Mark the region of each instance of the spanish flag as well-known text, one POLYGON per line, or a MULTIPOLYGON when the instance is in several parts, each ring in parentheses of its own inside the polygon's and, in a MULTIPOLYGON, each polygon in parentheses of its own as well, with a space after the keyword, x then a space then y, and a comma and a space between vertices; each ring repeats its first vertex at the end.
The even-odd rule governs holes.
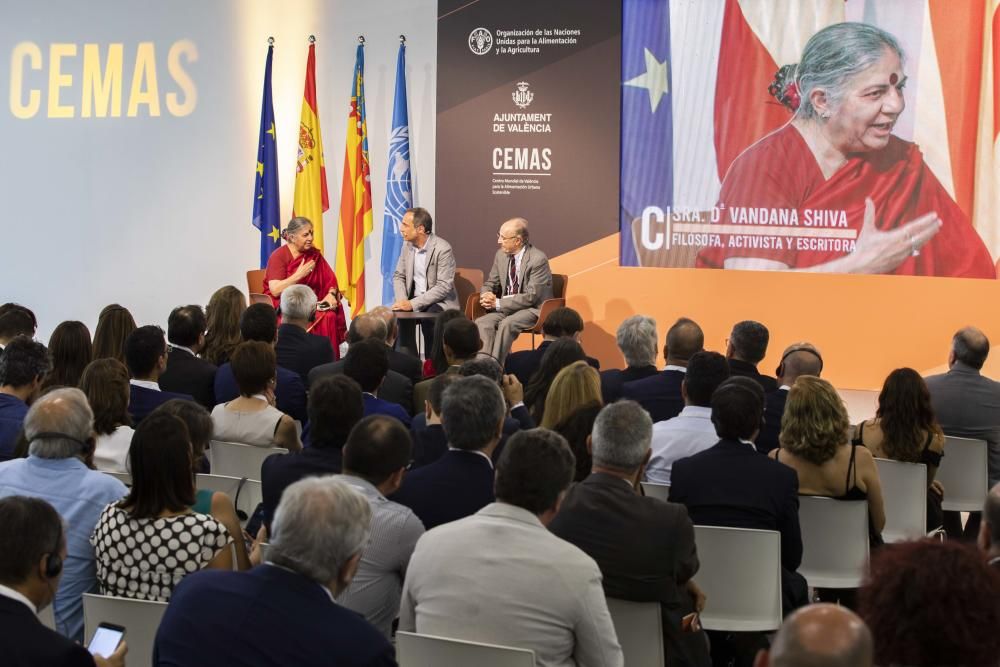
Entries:
POLYGON ((351 306, 352 317, 365 311, 364 239, 373 230, 373 219, 363 77, 364 69, 364 45, 358 44, 356 62, 352 84, 350 111, 348 120, 340 210, 336 268, 336 277, 341 290, 345 293, 351 306))
POLYGON ((313 223, 314 235, 314 246, 322 252, 323 246, 323 224, 322 213, 329 209, 329 203, 318 111, 315 81, 315 45, 311 42, 308 52, 304 96, 301 110, 293 207, 293 215, 307 218, 313 223))

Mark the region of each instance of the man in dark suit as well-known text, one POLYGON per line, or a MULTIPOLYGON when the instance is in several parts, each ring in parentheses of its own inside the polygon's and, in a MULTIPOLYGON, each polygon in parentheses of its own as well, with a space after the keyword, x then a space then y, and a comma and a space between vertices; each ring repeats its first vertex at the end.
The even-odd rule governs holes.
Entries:
POLYGON ((411 508, 428 530, 438 525, 472 515, 494 500, 494 469, 491 456, 500 439, 506 408, 504 397, 496 382, 488 378, 476 376, 464 378, 451 384, 444 392, 441 415, 443 427, 449 443, 449 450, 435 462, 411 472, 405 479, 401 488, 391 499, 411 508))
POLYGON ((619 401, 603 408, 595 421, 592 436, 593 465, 591 474, 568 491, 559 512, 549 526, 551 532, 581 549, 596 561, 602 572, 604 590, 607 597, 641 602, 654 601, 661 604, 664 638, 671 665, 708 667, 711 663, 704 633, 681 633, 682 617, 694 611, 704 600, 692 579, 699 567, 692 523, 684 506, 641 495, 636 491, 651 453, 652 422, 647 412, 633 401, 619 401))
POLYGON ((767 394, 764 415, 764 422, 755 443, 758 451, 765 454, 779 446, 778 440, 781 428, 781 422, 789 390, 799 376, 803 375, 820 376, 823 366, 823 360, 817 348, 807 341, 790 345, 784 352, 776 372, 777 380, 780 386, 774 391, 767 394))
MULTIPOLYGON (((462 364, 477 357, 482 344, 478 327, 472 322, 464 317, 460 317, 447 322, 442 332, 443 351, 448 364, 445 374, 457 374, 462 364)), ((418 414, 422 411, 433 379, 427 379, 415 384, 413 391, 413 414, 418 414)))
POLYGON ((265 459, 261 467, 262 499, 265 525, 269 528, 283 491, 293 483, 307 476, 330 475, 340 473, 342 468, 342 450, 352 428, 365 415, 361 389, 355 381, 345 375, 335 375, 322 378, 312 387, 309 396, 310 443, 301 452, 292 454, 274 454, 265 459))
MULTIPOLYGON (((275 393, 277 409, 304 424, 308 421, 305 383, 297 372, 279 366, 275 369, 277 379, 275 393)), ((275 345, 277 340, 277 318, 274 310, 269 304, 251 304, 240 317, 240 332, 243 341, 257 341, 275 345)), ((220 403, 228 402, 240 396, 240 392, 229 362, 218 368, 215 378, 214 389, 216 400, 220 403)))
POLYGON ((329 338, 309 333, 310 320, 314 315, 317 305, 316 296, 312 289, 304 285, 294 285, 281 292, 280 305, 282 321, 278 331, 278 341, 275 349, 278 365, 296 371, 305 380, 313 368, 333 361, 334 355, 329 338))
POLYGON ((351 346, 345 359, 344 374, 353 379, 359 384, 363 392, 364 412, 365 416, 381 414, 398 418, 408 429, 412 420, 409 413, 397 404, 378 398, 378 391, 388 372, 387 350, 384 344, 372 337, 351 346))
POLYGON ((204 347, 207 322, 202 308, 197 305, 189 305, 175 308, 168 317, 167 337, 170 349, 168 356, 166 369, 158 380, 162 390, 189 394, 210 411, 216 404, 214 385, 217 369, 215 365, 197 356, 204 347))
POLYGON ((61 518, 55 509, 44 500, 19 496, 10 496, 0 500, 0 530, 4 546, 4 556, 0 560, 0 654, 4 665, 10 667, 36 667, 46 665, 66 667, 124 666, 127 647, 123 641, 109 657, 93 656, 83 647, 43 625, 36 613, 51 604, 58 587, 67 553, 66 541, 61 518))
POLYGON ((413 442, 413 469, 432 463, 440 458, 448 449, 448 443, 441 420, 442 403, 444 391, 453 383, 460 379, 460 375, 446 373, 433 378, 426 399, 424 412, 415 416, 411 424, 411 435, 413 442))
POLYGON ((749 377, 759 383, 766 393, 774 392, 778 386, 775 378, 763 375, 758 371, 757 366, 766 355, 769 338, 769 330, 762 324, 756 321, 746 320, 735 324, 728 340, 726 356, 729 360, 731 375, 749 377))
POLYGON ((126 339, 124 353, 131 378, 130 387, 129 415, 136 425, 161 404, 176 398, 194 401, 192 395, 161 390, 158 381, 167 364, 167 348, 163 330, 154 324, 136 328, 126 339))
POLYGON ((602 398, 605 405, 612 403, 620 398, 625 383, 643 379, 657 374, 656 364, 658 336, 655 319, 642 315, 635 315, 623 321, 616 331, 616 343, 626 362, 626 368, 601 371, 602 398))
POLYGON ((351 583, 367 540, 371 511, 368 500, 344 482, 331 477, 314 477, 298 481, 286 489, 277 510, 266 563, 246 572, 205 570, 186 576, 175 589, 156 636, 153 659, 155 665, 283 665, 311 666, 328 665, 396 666, 393 649, 380 632, 356 613, 336 604, 333 599, 351 583))
POLYGON ((621 396, 637 402, 649 412, 654 422, 660 422, 677 416, 685 406, 681 390, 688 362, 694 354, 704 349, 704 335, 699 325, 688 318, 679 318, 667 332, 663 353, 666 365, 663 371, 647 378, 626 382, 622 387, 621 396))
POLYGON ((34 402, 40 394, 42 384, 52 367, 52 362, 48 351, 44 345, 26 336, 18 336, 9 342, 0 357, 0 462, 14 457, 16 447, 22 432, 24 419, 29 409, 29 404, 34 402))
POLYGON ((385 343, 388 350, 389 368, 405 376, 414 384, 422 379, 423 368, 420 360, 415 353, 411 354, 396 349, 396 343, 400 325, 394 312, 386 306, 379 306, 368 311, 372 315, 380 318, 386 323, 387 333, 385 343))
POLYGON ((464 362, 458 370, 458 374, 462 377, 483 376, 497 383, 503 393, 508 412, 504 419, 500 441, 491 455, 494 465, 498 462, 509 437, 520 431, 535 428, 536 424, 524 402, 524 388, 514 375, 505 375, 496 360, 486 355, 482 355, 474 359, 464 362))
MULTIPOLYGON (((545 318, 542 329, 544 338, 539 347, 533 350, 525 350, 509 354, 504 362, 504 373, 515 375, 522 385, 527 385, 532 377, 539 367, 543 356, 548 347, 552 342, 561 338, 571 338, 578 342, 584 327, 582 318, 577 311, 567 307, 562 307, 554 310, 545 318)), ((601 368, 598 360, 589 356, 585 358, 590 366, 598 370, 601 368)))

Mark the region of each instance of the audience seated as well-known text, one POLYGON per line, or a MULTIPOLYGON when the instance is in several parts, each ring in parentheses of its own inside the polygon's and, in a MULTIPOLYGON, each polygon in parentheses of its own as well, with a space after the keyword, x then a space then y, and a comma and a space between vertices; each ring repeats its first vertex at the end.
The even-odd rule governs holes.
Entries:
POLYGON ((218 367, 229 361, 232 353, 241 341, 239 324, 243 313, 247 308, 247 302, 243 292, 230 285, 218 289, 212 295, 206 309, 207 324, 205 346, 202 357, 218 367))
POLYGON ((160 376, 166 367, 167 348, 162 329, 154 324, 135 329, 127 338, 125 344, 125 352, 126 364, 131 375, 130 386, 129 413, 133 423, 137 425, 146 416, 162 403, 175 398, 194 400, 191 395, 161 390, 158 381, 160 376))
POLYGON ((757 450, 762 453, 768 453, 779 446, 778 440, 788 392, 798 377, 802 375, 820 376, 823 366, 823 360, 817 348, 808 342, 801 342, 790 345, 784 352, 776 371, 778 388, 766 395, 767 404, 764 415, 764 422, 756 441, 757 450))
POLYGON ((19 496, 0 498, 0 535, 4 545, 0 561, 0 652, 7 667, 37 667, 50 665, 66 667, 123 666, 127 647, 123 641, 111 656, 91 655, 83 646, 44 626, 36 614, 52 603, 64 569, 63 565, 67 555, 67 540, 61 517, 51 505, 43 500, 19 496))
POLYGON ((382 414, 394 417, 401 421, 406 427, 410 427, 411 419, 407 411, 398 404, 378 398, 377 394, 389 370, 388 363, 387 349, 383 342, 373 338, 369 338, 358 342, 350 347, 344 363, 344 374, 353 379, 359 384, 363 392, 365 416, 382 414))
POLYGON ((977 539, 978 545, 988 559, 989 566, 1000 571, 1000 485, 996 485, 991 488, 986 500, 979 534, 977 539))
POLYGON ((160 376, 159 383, 162 388, 168 391, 189 394, 200 404, 210 410, 217 404, 214 390, 215 376, 217 369, 215 365, 199 356, 205 348, 205 333, 207 325, 205 315, 200 306, 196 305, 176 307, 168 317, 167 339, 170 347, 166 369, 160 376))
POLYGON ((654 422, 664 421, 678 415, 685 405, 681 393, 681 386, 688 363, 694 354, 704 349, 704 335, 699 325, 688 318, 680 318, 671 327, 667 333, 663 352, 666 366, 662 372, 643 379, 626 382, 622 387, 621 396, 636 401, 649 412, 654 422))
POLYGON ((102 594, 156 601, 169 601, 173 589, 184 576, 203 568, 232 569, 231 535, 225 526, 207 515, 193 512, 191 508, 195 501, 195 488, 191 445, 186 426, 180 418, 166 414, 154 414, 136 428, 130 453, 132 485, 127 497, 104 508, 90 538, 95 554, 97 577, 102 594))
MULTIPOLYGON (((553 342, 564 338, 579 342, 584 326, 582 318, 577 311, 567 307, 562 307, 554 310, 547 316, 542 326, 543 340, 537 349, 509 353, 504 362, 504 372, 515 376, 524 385, 528 385, 542 363, 542 359, 547 349, 553 342)), ((586 355, 584 359, 598 371, 600 367, 599 361, 586 355)))
POLYGON ((653 425, 651 458, 645 470, 645 481, 670 485, 672 466, 676 461, 710 448, 720 441, 711 417, 711 398, 716 389, 731 376, 726 358, 715 352, 697 352, 691 357, 681 383, 681 393, 685 406, 677 416, 653 425))
POLYGON ((777 388, 776 379, 758 373, 757 365, 765 358, 769 339, 769 331, 763 324, 750 320, 746 320, 736 323, 733 327, 728 340, 726 356, 729 361, 732 376, 750 377, 758 382, 767 393, 774 392, 777 388))
POLYGON ((126 363, 125 352, 125 344, 127 339, 137 327, 133 317, 128 309, 118 304, 110 304, 103 309, 99 315, 98 321, 93 340, 93 360, 108 358, 115 359, 124 364, 126 363))
POLYGON ((35 314, 29 309, 19 304, 13 303, 7 303, 0 306, 0 350, 4 349, 16 336, 24 336, 30 339, 34 337, 37 327, 37 320, 35 314))
POLYGON ((184 578, 174 592, 157 633, 152 663, 159 665, 293 665, 300 667, 343 665, 386 667, 396 666, 391 645, 375 628, 354 612, 334 603, 334 599, 352 580, 368 538, 371 510, 366 499, 340 480, 323 477, 300 480, 286 489, 276 513, 266 563, 247 572, 202 571, 184 578))
POLYGON ((546 348, 539 366, 524 389, 524 399, 530 413, 535 422, 540 424, 544 418, 545 401, 552 383, 561 370, 577 361, 583 361, 586 357, 582 348, 574 338, 565 337, 552 342, 546 348))
POLYGON ((425 360, 423 366, 423 378, 428 379, 444 373, 450 365, 445 355, 443 341, 443 331, 445 326, 454 319, 465 318, 464 311, 455 309, 446 309, 437 317, 430 351, 425 353, 425 360))
POLYGON ((594 423, 603 406, 599 401, 592 401, 578 408, 554 426, 552 430, 560 434, 567 440, 576 461, 574 479, 575 483, 581 481, 591 473, 592 459, 589 446, 594 423))
POLYGON ((387 638, 391 638, 393 622, 399 613, 401 591, 407 567, 417 541, 424 533, 424 526, 410 509, 386 498, 399 488, 411 460, 411 441, 407 430, 395 420, 384 416, 369 416, 361 420, 353 429, 344 448, 344 474, 339 478, 359 492, 368 500, 372 513, 369 539, 362 552, 361 560, 352 582, 337 598, 338 603, 361 614, 387 638))
POLYGON ((909 667, 966 666, 993 667, 1000 652, 1000 634, 995 629, 1000 626, 1000 578, 971 546, 953 541, 922 540, 889 545, 873 554, 868 579, 860 591, 860 615, 870 628, 874 641, 874 661, 876 665, 905 665, 909 667))
POLYGON ((126 487, 112 476, 90 469, 94 449, 93 428, 93 414, 82 391, 74 388, 55 389, 39 398, 29 409, 24 422, 25 435, 30 444, 29 457, 0 463, 0 497, 19 495, 35 497, 48 501, 59 513, 65 524, 68 554, 64 561, 64 574, 56 592, 54 608, 57 630, 74 641, 83 641, 83 625, 82 594, 96 590, 94 553, 89 540, 103 508, 128 494, 126 487))
POLYGON ((278 339, 275 349, 279 364, 296 372, 305 380, 311 370, 323 364, 332 362, 336 356, 333 351, 329 337, 308 333, 317 307, 316 293, 306 285, 293 285, 282 291, 280 299, 281 323, 278 330, 278 339))
POLYGON ((577 546, 596 561, 601 570, 606 597, 642 602, 653 601, 661 604, 666 651, 673 666, 707 666, 711 664, 705 633, 681 633, 683 616, 700 609, 704 597, 691 580, 699 567, 693 525, 684 506, 640 495, 638 487, 651 452, 652 421, 647 412, 634 401, 619 401, 604 408, 595 421, 592 437, 593 469, 586 479, 570 488, 549 528, 553 534, 577 546))
POLYGON ((398 320, 393 310, 386 306, 379 306, 370 310, 369 314, 381 318, 386 324, 387 332, 385 343, 388 349, 389 368, 407 377, 414 385, 422 379, 422 363, 418 357, 396 349, 396 343, 399 333, 398 320))
POLYGON ((609 404, 621 397, 622 388, 625 383, 657 375, 656 363, 658 336, 655 319, 642 315, 635 315, 623 321, 619 326, 616 333, 616 343, 626 363, 626 369, 613 369, 601 371, 602 397, 604 404, 609 404))
POLYGON ((498 460, 509 437, 521 429, 527 430, 535 427, 535 423, 524 404, 523 388, 515 376, 511 375, 504 375, 502 367, 492 356, 481 355, 462 363, 458 370, 458 375, 462 377, 469 377, 480 375, 496 382, 503 392, 507 408, 507 414, 504 419, 501 438, 491 457, 495 464, 498 460))
POLYGON ((787 617, 772 641, 770 648, 759 653, 753 667, 873 667, 873 642, 871 634, 864 622, 851 610, 837 605, 820 603, 801 608, 787 617))
POLYGON ((93 351, 90 333, 86 325, 78 321, 63 321, 55 328, 49 340, 48 350, 52 363, 52 368, 46 377, 42 387, 42 392, 51 387, 78 387, 83 371, 92 359, 93 351))
MULTIPOLYGON (((476 359, 482 344, 478 327, 471 321, 463 317, 452 319, 443 325, 442 340, 443 352, 448 365, 442 373, 458 373, 460 368, 465 362, 476 359)), ((414 412, 419 414, 431 385, 432 379, 428 379, 414 384, 414 412)))
MULTIPOLYGON (((399 630, 534 650, 537 665, 588 665, 621 666, 623 659, 601 585, 601 573, 595 561, 578 548, 552 534, 546 529, 558 512, 565 493, 572 480, 574 460, 563 438, 543 428, 516 433, 499 462, 496 484, 497 500, 469 517, 429 531, 418 542, 406 576, 400 613, 399 630)), ((446 392, 446 404, 455 387, 446 392)))
POLYGON ((440 458, 448 449, 447 439, 441 421, 442 404, 444 392, 451 383, 459 380, 461 376, 454 374, 443 374, 432 379, 430 388, 425 403, 425 410, 423 414, 419 414, 412 419, 410 432, 413 442, 413 469, 432 463, 440 458))
POLYGON ((276 371, 275 351, 269 344, 257 341, 250 341, 239 344, 231 357, 231 368, 240 390, 240 396, 231 401, 217 405, 212 411, 215 439, 263 447, 283 447, 294 453, 302 448, 295 422, 275 407, 274 391, 276 371))
POLYGON ((391 499, 412 509, 427 529, 474 514, 494 500, 494 473, 491 455, 499 441, 506 410, 504 396, 495 381, 482 377, 466 377, 453 383, 445 390, 442 403, 441 421, 448 440, 449 450, 435 462, 412 471, 391 499))
POLYGON ((130 395, 129 372, 122 363, 111 357, 93 360, 86 368, 80 382, 80 389, 84 392, 94 414, 94 432, 96 436, 96 445, 93 458, 95 468, 107 472, 127 473, 128 454, 134 432, 128 410, 130 395))
POLYGON ((16 444, 21 433, 24 419, 29 409, 29 405, 38 397, 45 378, 51 367, 49 356, 45 346, 25 336, 20 336, 7 343, 0 357, 0 462, 13 458, 16 444))
POLYGON ((261 471, 264 522, 269 528, 282 495, 286 487, 305 477, 341 473, 343 448, 354 425, 365 415, 361 389, 355 381, 343 375, 336 375, 321 378, 313 386, 309 395, 309 411, 311 435, 310 445, 297 454, 274 454, 264 460, 261 471))
POLYGON ((584 361, 578 361, 567 366, 560 371, 553 380, 545 398, 545 406, 540 426, 551 429, 579 408, 589 403, 601 400, 601 383, 599 373, 584 361))

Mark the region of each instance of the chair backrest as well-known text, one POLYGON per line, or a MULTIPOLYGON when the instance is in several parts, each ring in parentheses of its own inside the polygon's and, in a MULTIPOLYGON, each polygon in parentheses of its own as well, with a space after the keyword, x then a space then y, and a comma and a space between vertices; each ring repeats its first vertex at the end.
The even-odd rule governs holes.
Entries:
POLYGON ((83 597, 84 621, 84 646, 89 643, 100 622, 107 622, 125 627, 126 631, 124 639, 128 646, 127 662, 130 667, 145 667, 152 664, 152 658, 155 636, 164 613, 167 607, 167 603, 116 597, 85 593, 83 597))
POLYGON ((535 667, 535 652, 531 650, 418 634, 399 630, 396 635, 397 658, 401 667, 439 667, 447 665, 465 665, 477 667, 535 667))
POLYGON ((261 447, 229 442, 212 440, 210 444, 210 457, 212 474, 260 480, 262 462, 269 456, 276 453, 287 454, 288 449, 273 447, 261 447))
POLYGON ((568 282, 569 276, 566 274, 552 274, 553 298, 561 299, 565 299, 568 289, 568 282))
POLYGON ((988 489, 987 446, 985 441, 950 436, 946 436, 943 457, 935 477, 944 487, 944 498, 942 504, 943 510, 962 511, 981 511, 988 489))
POLYGON ((803 545, 802 562, 798 570, 811 587, 828 588, 859 588, 867 568, 869 549, 869 528, 867 500, 844 501, 825 497, 800 496, 799 519, 803 545))
POLYGON ((473 295, 477 295, 481 292, 484 280, 484 274, 482 270, 469 268, 456 268, 454 278, 454 282, 458 300, 460 307, 465 307, 468 301, 469 296, 473 295))
MULTIPOLYGON (((196 479, 196 486, 198 490, 206 490, 225 493, 233 500, 236 510, 249 518, 262 500, 262 486, 260 481, 256 480, 230 476, 211 474, 197 474, 196 479)), ((245 520, 241 517, 241 522, 245 524, 245 520)))
POLYGON ((263 293, 264 280, 266 272, 264 269, 255 269, 246 271, 246 276, 248 289, 248 293, 263 293))
POLYGON ((102 471, 107 474, 116 478, 124 484, 130 488, 132 484, 132 479, 130 473, 113 472, 107 471, 102 471))
POLYGON ((925 464, 909 463, 886 459, 875 458, 881 484, 886 520, 882 533, 883 538, 887 543, 910 539, 918 539, 926 535, 927 511, 927 473, 925 464))
POLYGON ((669 496, 670 486, 669 484, 665 484, 649 482, 640 482, 645 495, 667 501, 669 496))
POLYGON ((636 602, 607 598, 608 607, 624 657, 624 663, 630 667, 664 667, 665 661, 661 608, 659 602, 636 602))
POLYGON ((758 632, 775 630, 780 627, 782 619, 781 594, 781 539, 778 531, 695 525, 695 537, 700 565, 695 581, 707 596, 706 606, 701 615, 701 623, 706 629, 735 632, 758 632))

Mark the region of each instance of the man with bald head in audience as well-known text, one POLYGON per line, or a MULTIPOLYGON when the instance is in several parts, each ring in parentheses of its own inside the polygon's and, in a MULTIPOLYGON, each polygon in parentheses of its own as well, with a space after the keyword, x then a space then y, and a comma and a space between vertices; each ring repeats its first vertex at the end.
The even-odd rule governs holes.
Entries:
POLYGON ((786 618, 768 650, 760 650, 754 662, 754 667, 871 667, 873 663, 873 642, 871 634, 863 620, 846 607, 830 604, 813 604, 798 610, 786 618))
POLYGON ((414 384, 420 381, 422 377, 422 364, 415 354, 409 354, 395 349, 399 330, 399 323, 396 315, 393 310, 386 306, 379 306, 370 310, 368 313, 385 321, 387 331, 385 341, 388 351, 389 368, 403 375, 414 384))
POLYGON ((992 487, 986 500, 978 538, 978 545, 988 558, 988 564, 1000 572, 1000 484, 992 487))
POLYGON ((684 407, 684 399, 681 392, 681 385, 684 379, 688 363, 694 354, 704 349, 704 335, 700 326, 689 318, 681 317, 668 330, 663 351, 666 365, 663 371, 653 376, 625 383, 621 392, 622 397, 636 401, 649 412, 654 422, 664 421, 678 415, 684 407))
POLYGON ((798 342, 786 347, 776 371, 777 379, 780 386, 774 391, 767 394, 763 425, 755 443, 758 451, 765 454, 778 447, 778 438, 781 428, 781 422, 789 390, 799 376, 806 375, 819 377, 823 367, 823 359, 818 349, 809 342, 798 342))

